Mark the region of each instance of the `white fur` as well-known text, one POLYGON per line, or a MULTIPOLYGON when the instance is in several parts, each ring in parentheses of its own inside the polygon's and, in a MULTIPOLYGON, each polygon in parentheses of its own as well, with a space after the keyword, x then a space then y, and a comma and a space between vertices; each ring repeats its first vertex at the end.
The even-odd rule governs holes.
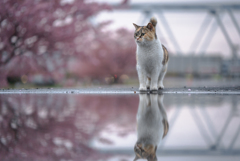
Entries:
POLYGON ((138 74, 140 86, 139 89, 141 91, 146 91, 149 86, 151 90, 157 90, 160 88, 164 88, 163 83, 163 79, 165 75, 167 69, 167 62, 165 65, 161 65, 164 58, 164 54, 160 40, 156 39, 150 41, 143 38, 141 42, 136 39, 137 47, 137 53, 136 51, 137 57, 137 64, 136 66, 138 74), (152 81, 148 81, 148 78, 152 79, 150 80, 152 81))
POLYGON ((167 120, 167 116, 163 106, 162 99, 163 96, 154 94, 155 95, 140 94, 139 97, 139 105, 137 115, 137 136, 138 138, 137 143, 142 143, 144 147, 145 146, 150 144, 153 145, 158 146, 160 142, 162 139, 164 132, 164 127, 163 120, 167 120))

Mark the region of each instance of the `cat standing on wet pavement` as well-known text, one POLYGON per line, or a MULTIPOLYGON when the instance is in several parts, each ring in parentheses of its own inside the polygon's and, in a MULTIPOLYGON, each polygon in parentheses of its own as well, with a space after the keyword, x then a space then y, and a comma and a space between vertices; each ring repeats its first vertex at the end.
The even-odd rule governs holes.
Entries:
POLYGON ((168 60, 168 54, 167 49, 163 46, 158 38, 157 39, 156 30, 157 21, 155 18, 151 18, 150 22, 145 26, 139 26, 135 24, 132 25, 134 25, 136 30, 135 31, 134 36, 137 46, 136 56, 137 60, 137 64, 136 66, 138 74, 140 86, 139 88, 140 92, 148 91, 146 90, 149 89, 152 91, 157 91, 158 89, 162 89, 164 88, 163 83, 163 79, 165 75, 167 70, 168 60))
POLYGON ((167 135, 169 127, 167 116, 167 115, 164 108, 163 101, 163 95, 152 94, 150 95, 144 94, 140 94, 139 97, 139 105, 137 115, 137 141, 134 147, 135 157, 134 161, 138 160, 139 159, 146 159, 149 161, 157 161, 156 152, 158 146, 164 137, 167 135))

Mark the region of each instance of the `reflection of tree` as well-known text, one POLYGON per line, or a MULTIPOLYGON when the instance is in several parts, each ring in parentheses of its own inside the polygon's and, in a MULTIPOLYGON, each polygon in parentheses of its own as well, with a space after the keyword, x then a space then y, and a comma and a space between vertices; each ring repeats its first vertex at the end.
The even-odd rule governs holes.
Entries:
POLYGON ((28 158, 28 160, 56 160, 56 159, 91 160, 97 159, 100 155, 99 153, 88 146, 90 139, 98 135, 99 131, 110 123, 122 128, 124 127, 126 131, 121 131, 127 134, 135 122, 135 116, 138 102, 137 97, 132 98, 124 96, 90 96, 68 95, 15 95, 10 97, 9 95, 2 95, 0 99, 0 155, 3 160, 9 160, 17 158, 21 160, 28 158))

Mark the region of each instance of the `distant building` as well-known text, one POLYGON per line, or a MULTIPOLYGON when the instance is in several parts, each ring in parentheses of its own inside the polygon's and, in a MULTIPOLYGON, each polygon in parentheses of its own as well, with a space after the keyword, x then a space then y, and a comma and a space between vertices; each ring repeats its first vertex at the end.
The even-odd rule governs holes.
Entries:
POLYGON ((234 60, 224 60, 219 56, 193 56, 173 55, 175 56, 170 56, 170 59, 168 67, 168 74, 182 76, 187 74, 191 74, 195 76, 209 76, 215 74, 221 74, 225 76, 240 76, 240 59, 234 60))

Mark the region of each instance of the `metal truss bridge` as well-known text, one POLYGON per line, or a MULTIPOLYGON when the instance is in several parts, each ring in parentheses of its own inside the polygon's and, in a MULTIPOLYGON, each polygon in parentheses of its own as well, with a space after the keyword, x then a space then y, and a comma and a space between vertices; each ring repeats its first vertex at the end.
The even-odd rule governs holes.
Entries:
POLYGON ((190 14, 196 12, 201 12, 206 15, 205 18, 201 24, 197 33, 190 47, 194 52, 200 46, 201 51, 203 51, 202 54, 206 53, 206 50, 211 42, 213 38, 218 27, 219 27, 227 43, 231 50, 231 54, 233 59, 237 59, 237 54, 240 46, 240 42, 234 42, 231 37, 227 31, 229 27, 223 23, 223 18, 224 14, 228 14, 230 17, 240 37, 240 27, 239 23, 233 13, 240 10, 240 2, 236 2, 232 3, 231 2, 211 3, 189 3, 129 3, 118 5, 120 4, 111 4, 117 10, 125 10, 135 12, 139 12, 143 14, 142 24, 149 20, 152 16, 154 14, 158 15, 158 17, 166 33, 170 40, 170 42, 173 46, 175 50, 179 54, 183 53, 179 44, 165 16, 164 17, 164 12, 177 12, 181 13, 184 12, 190 14), (212 24, 211 21, 215 21, 212 24), (206 29, 209 28, 209 30, 206 29))

